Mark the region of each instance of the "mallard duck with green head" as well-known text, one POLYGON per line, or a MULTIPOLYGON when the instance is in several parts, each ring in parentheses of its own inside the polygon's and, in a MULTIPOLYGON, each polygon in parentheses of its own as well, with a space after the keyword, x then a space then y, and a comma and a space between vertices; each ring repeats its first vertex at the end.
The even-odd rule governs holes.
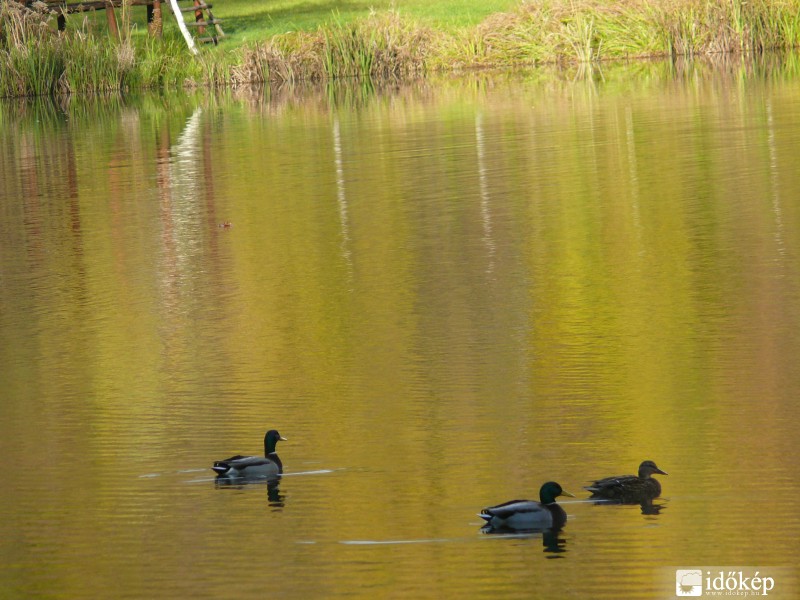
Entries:
POLYGON ((550 481, 542 485, 540 489, 540 502, 528 500, 514 500, 483 509, 479 516, 486 521, 489 526, 496 529, 534 530, 559 529, 566 523, 567 516, 563 508, 556 503, 556 497, 561 496, 575 497, 571 493, 564 491, 558 483, 550 481))
POLYGON ((217 473, 218 477, 235 478, 264 478, 275 477, 283 473, 283 465, 276 451, 277 441, 288 441, 275 429, 267 431, 264 439, 265 457, 236 455, 226 459, 215 462, 211 468, 217 473))
POLYGON ((661 492, 661 483, 652 477, 653 474, 667 475, 667 473, 656 466, 655 462, 647 460, 640 464, 637 475, 628 475, 603 478, 584 488, 592 493, 590 499, 603 499, 629 503, 638 503, 658 497, 661 492))

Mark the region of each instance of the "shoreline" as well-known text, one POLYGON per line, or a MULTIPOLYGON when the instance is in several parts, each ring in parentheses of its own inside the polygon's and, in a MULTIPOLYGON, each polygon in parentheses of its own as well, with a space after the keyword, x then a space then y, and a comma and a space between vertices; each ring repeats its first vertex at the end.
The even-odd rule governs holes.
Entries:
POLYGON ((256 84, 309 81, 316 82, 349 78, 400 81, 437 73, 539 66, 553 64, 569 65, 625 60, 765 53, 771 50, 788 50, 800 46, 800 0, 701 1, 677 0, 654 5, 643 0, 626 0, 622 2, 555 0, 521 4, 511 12, 492 14, 477 25, 454 32, 428 26, 392 10, 374 12, 347 22, 335 18, 313 31, 299 31, 276 35, 270 39, 226 49, 224 40, 219 47, 204 48, 194 59, 176 31, 167 31, 163 39, 132 35, 124 21, 120 42, 94 30, 85 20, 82 27, 61 34, 53 33, 49 15, 27 10, 12 1, 0 5, 0 97, 10 97, 204 87, 217 88, 256 84))

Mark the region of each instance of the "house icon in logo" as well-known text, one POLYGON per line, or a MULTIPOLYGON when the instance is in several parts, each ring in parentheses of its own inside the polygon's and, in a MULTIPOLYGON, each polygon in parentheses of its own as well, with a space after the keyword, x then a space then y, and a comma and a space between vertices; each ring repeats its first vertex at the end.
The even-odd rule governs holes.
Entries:
POLYGON ((702 576, 702 571, 698 569, 692 569, 690 570, 676 570, 676 595, 679 597, 698 597, 703 595, 702 576))

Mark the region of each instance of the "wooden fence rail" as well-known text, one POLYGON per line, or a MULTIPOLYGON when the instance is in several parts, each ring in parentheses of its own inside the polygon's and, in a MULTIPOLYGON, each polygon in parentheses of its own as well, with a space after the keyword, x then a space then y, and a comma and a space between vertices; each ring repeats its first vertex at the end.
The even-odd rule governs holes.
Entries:
MULTIPOLYGON (((90 11, 105 10, 110 34, 119 38, 119 27, 114 9, 120 8, 125 4, 129 6, 146 6, 148 30, 150 35, 160 37, 162 33, 162 0, 80 0, 76 1, 62 0, 44 0, 48 11, 57 17, 58 30, 62 31, 66 29, 66 15, 90 11)), ((206 35, 208 27, 213 26, 214 31, 199 40, 216 43, 225 35, 220 26, 221 20, 215 18, 211 11, 212 4, 201 0, 191 0, 192 4, 184 7, 179 7, 176 0, 168 0, 167 5, 174 4, 178 10, 171 9, 183 33, 186 25, 196 27, 198 36, 206 35), (195 18, 195 23, 184 23, 183 12, 194 12, 195 18)), ((24 0, 23 4, 30 8, 38 0, 24 0)), ((193 50, 193 41, 187 36, 187 44, 193 50)), ((184 33, 185 37, 189 34, 184 33)))

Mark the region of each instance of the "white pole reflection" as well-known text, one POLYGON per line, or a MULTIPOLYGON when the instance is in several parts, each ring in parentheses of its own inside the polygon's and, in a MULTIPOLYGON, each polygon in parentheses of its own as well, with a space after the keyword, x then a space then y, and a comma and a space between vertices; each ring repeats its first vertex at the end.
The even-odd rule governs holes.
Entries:
POLYGON ((346 194, 345 190, 342 149, 339 120, 337 116, 334 116, 333 125, 333 141, 335 161, 337 192, 337 199, 341 231, 341 242, 340 246, 343 260, 345 261, 348 271, 348 279, 351 280, 353 275, 352 258, 350 248, 350 242, 348 208, 346 194))
POLYGON ((627 106, 625 111, 626 129, 626 141, 628 156, 630 186, 631 208, 631 214, 635 231, 637 236, 637 241, 641 242, 641 236, 642 232, 640 212, 640 196, 637 159, 634 127, 631 107, 627 106))
POLYGON ((200 146, 199 138, 201 118, 203 111, 202 107, 198 106, 187 120, 183 130, 178 137, 177 141, 172 147, 172 153, 177 159, 175 163, 190 164, 197 159, 197 150, 200 146))
POLYGON ((490 209, 490 201, 489 188, 486 165, 485 141, 483 129, 483 122, 482 113, 478 112, 475 118, 476 144, 477 154, 480 202, 481 216, 483 232, 482 238, 486 246, 488 258, 487 273, 491 273, 494 268, 496 246, 493 239, 492 220, 490 209))
POLYGON ((768 139, 767 137, 770 165, 770 178, 772 189, 771 201, 774 215, 776 228, 774 236, 776 244, 776 249, 781 258, 785 257, 784 227, 780 196, 780 189, 776 142, 772 108, 770 99, 766 99, 766 108, 768 132, 768 139))

